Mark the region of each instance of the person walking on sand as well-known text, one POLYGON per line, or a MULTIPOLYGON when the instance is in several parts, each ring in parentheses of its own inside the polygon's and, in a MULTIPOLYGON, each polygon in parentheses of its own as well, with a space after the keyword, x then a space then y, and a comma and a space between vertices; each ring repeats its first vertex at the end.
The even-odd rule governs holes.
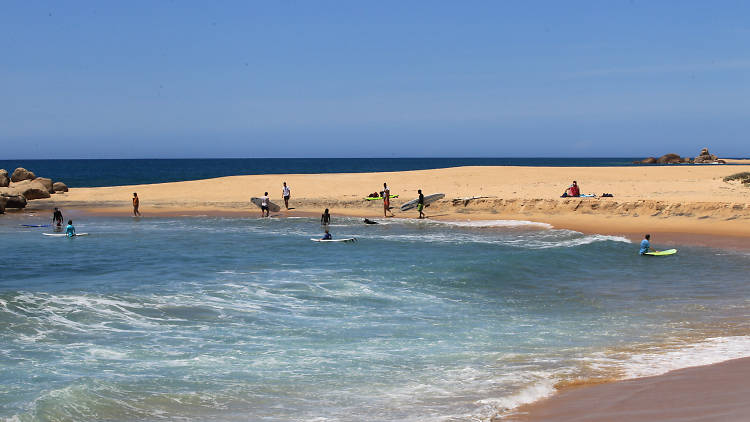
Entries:
POLYGON ((418 193, 419 195, 417 205, 417 209, 419 212, 419 217, 417 218, 421 219, 425 218, 425 214, 423 213, 424 207, 424 196, 421 190, 419 188, 418 193))
POLYGON ((289 209, 290 189, 287 185, 287 183, 283 181, 283 185, 282 194, 286 209, 288 210, 289 209))
POLYGON ((640 245, 639 255, 643 255, 650 251, 654 251, 654 250, 650 245, 650 234, 646 234, 640 245))
POLYGON ((60 210, 56 207, 54 209, 52 223, 58 227, 61 227, 63 222, 63 216, 60 210))
POLYGON ((66 229, 66 236, 70 238, 76 236, 75 229, 73 225, 72 220, 69 220, 66 229))
POLYGON ((261 211, 262 217, 269 217, 269 202, 270 200, 268 196, 268 192, 264 192, 264 196, 260 197, 261 203, 261 211))
POLYGON ((329 209, 326 208, 321 216, 321 224, 322 226, 326 226, 330 225, 330 223, 331 217, 329 213, 329 209))
POLYGON ((384 217, 388 217, 388 213, 390 213, 393 218, 393 214, 390 210, 390 188, 386 185, 388 184, 384 182, 383 186, 384 186, 382 194, 384 206, 384 217))
POLYGON ((133 212, 134 216, 141 216, 141 214, 139 211, 139 199, 137 195, 137 193, 133 193, 133 197, 132 201, 133 205, 133 212))

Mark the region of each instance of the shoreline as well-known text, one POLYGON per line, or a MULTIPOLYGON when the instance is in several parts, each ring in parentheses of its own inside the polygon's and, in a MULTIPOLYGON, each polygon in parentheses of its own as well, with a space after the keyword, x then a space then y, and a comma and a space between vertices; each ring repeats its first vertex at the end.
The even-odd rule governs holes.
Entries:
POLYGON ((746 399, 750 393, 750 384, 746 379, 746 374, 750 372, 750 356, 707 365, 686 367, 659 375, 588 385, 567 387, 544 399, 520 406, 511 415, 493 419, 493 422, 509 421, 516 422, 591 422, 605 420, 611 422, 674 422, 688 420, 698 422, 720 421, 724 422, 745 421, 750 413, 750 402, 746 399))

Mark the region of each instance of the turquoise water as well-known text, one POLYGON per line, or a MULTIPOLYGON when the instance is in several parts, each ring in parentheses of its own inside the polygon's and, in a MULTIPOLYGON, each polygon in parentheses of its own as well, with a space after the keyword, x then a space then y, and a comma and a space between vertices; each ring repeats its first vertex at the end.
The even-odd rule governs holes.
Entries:
POLYGON ((331 229, 335 237, 357 236, 355 244, 317 244, 308 239, 322 234, 314 219, 146 218, 77 218, 77 229, 91 236, 71 239, 41 236, 42 229, 22 229, 18 224, 43 222, 40 216, 10 215, 0 218, 0 237, 5 245, 0 292, 0 420, 99 420, 306 421, 485 420, 552 393, 554 383, 590 378, 639 376, 750 354, 748 317, 750 290, 747 274, 750 258, 746 253, 682 246, 676 257, 639 258, 636 245, 619 236, 585 235, 540 224, 500 221, 480 223, 389 220, 385 225, 365 226, 357 219, 337 219, 331 229))

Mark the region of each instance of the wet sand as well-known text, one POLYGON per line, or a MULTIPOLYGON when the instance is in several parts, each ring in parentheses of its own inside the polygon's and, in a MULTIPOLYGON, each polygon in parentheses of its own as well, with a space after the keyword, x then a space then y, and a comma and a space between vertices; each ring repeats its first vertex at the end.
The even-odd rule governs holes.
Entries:
POLYGON ((679 422, 744 422, 750 420, 750 358, 743 358, 712 365, 681 369, 659 376, 620 381, 614 383, 566 389, 553 397, 518 409, 515 416, 497 420, 524 422, 679 422))

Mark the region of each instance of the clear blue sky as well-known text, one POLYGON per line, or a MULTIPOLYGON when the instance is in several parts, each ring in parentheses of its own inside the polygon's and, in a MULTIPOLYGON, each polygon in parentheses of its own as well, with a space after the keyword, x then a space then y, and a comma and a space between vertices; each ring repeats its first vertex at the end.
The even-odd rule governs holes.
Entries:
POLYGON ((258 157, 525 156, 644 156, 673 152, 693 156, 705 145, 721 156, 750 156, 750 1, 513 1, 397 1, 282 1, 258 2, 243 1, 3 2, 0 17, 0 158, 258 157))

